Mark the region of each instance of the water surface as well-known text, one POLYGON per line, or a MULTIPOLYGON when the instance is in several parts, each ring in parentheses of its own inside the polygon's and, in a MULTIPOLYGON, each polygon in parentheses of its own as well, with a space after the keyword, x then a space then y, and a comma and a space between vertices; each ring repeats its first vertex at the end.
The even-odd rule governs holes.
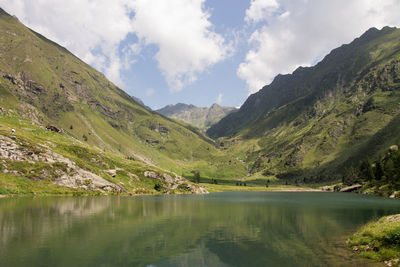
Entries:
POLYGON ((359 258, 345 248, 346 237, 355 231, 364 223, 388 214, 400 213, 400 201, 361 195, 340 193, 280 192, 231 192, 197 196, 94 197, 75 197, 61 198, 57 197, 35 198, 0 199, 0 266, 7 266, 383 266, 374 262, 359 258))

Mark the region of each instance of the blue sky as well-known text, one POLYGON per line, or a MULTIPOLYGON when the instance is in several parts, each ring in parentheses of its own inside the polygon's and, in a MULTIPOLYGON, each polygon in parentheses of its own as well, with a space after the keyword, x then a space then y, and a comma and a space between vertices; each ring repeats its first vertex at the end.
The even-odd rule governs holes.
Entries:
MULTIPOLYGON (((210 67, 203 73, 199 75, 197 81, 188 85, 183 89, 177 92, 171 92, 166 81, 157 68, 157 62, 154 57, 158 47, 152 46, 143 51, 144 56, 140 58, 136 64, 132 65, 131 69, 124 71, 123 77, 125 78, 124 83, 129 87, 128 92, 142 99, 145 103, 153 108, 160 108, 168 104, 183 103, 188 103, 200 106, 209 106, 218 101, 218 96, 222 94, 220 105, 239 106, 245 101, 248 96, 248 92, 245 81, 239 78, 236 74, 237 67, 245 58, 247 43, 242 41, 235 44, 235 52, 232 56, 221 61, 210 67), (155 93, 149 94, 147 93, 148 89, 153 89, 155 93)), ((241 0, 210 0, 205 2, 204 10, 209 10, 211 16, 209 19, 215 29, 214 31, 222 35, 229 41, 235 39, 232 33, 242 31, 244 18, 246 11, 249 6, 249 2, 241 0)))
POLYGON ((26 25, 62 45, 86 62, 105 74, 111 81, 130 94, 140 98, 152 108, 160 108, 166 105, 180 102, 202 106, 209 106, 214 103, 229 106, 240 106, 250 94, 257 91, 270 82, 278 73, 292 73, 297 67, 313 65, 334 48, 351 41, 371 27, 400 26, 400 1, 396 0, 236 0, 80 0, 0 0, 0 6, 9 13, 16 16, 26 25))

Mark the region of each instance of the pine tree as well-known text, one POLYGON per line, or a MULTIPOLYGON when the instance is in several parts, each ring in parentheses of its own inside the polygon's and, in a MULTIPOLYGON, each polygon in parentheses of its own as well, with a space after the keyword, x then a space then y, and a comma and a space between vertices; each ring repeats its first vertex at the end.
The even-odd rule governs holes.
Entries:
POLYGON ((371 181, 375 179, 375 175, 373 171, 372 167, 368 159, 367 159, 363 161, 362 162, 360 166, 360 174, 362 179, 369 181, 371 181))
POLYGON ((384 169, 380 160, 379 160, 376 162, 375 175, 376 180, 381 180, 384 175, 384 169))

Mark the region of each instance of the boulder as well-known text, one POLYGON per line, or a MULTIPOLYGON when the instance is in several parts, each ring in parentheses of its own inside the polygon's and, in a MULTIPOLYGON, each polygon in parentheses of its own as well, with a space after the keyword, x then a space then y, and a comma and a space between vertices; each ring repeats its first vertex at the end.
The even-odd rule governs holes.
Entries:
POLYGON ((115 177, 116 175, 116 170, 115 169, 111 169, 106 171, 111 177, 115 177))
POLYGON ((323 186, 321 189, 321 190, 330 192, 331 191, 333 190, 328 186, 323 186))
POLYGON ((144 174, 145 177, 153 179, 158 179, 158 174, 154 172, 150 171, 145 171, 144 174))
POLYGON ((357 185, 354 185, 342 188, 341 190, 340 188, 340 192, 351 192, 359 189, 363 186, 359 184, 355 184, 357 185))

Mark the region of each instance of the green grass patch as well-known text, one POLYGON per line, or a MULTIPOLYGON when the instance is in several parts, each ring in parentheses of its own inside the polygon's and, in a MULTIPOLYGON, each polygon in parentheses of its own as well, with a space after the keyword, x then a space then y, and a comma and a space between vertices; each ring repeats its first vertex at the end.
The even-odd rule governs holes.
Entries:
POLYGON ((377 221, 369 223, 361 228, 360 230, 348 239, 347 244, 349 248, 358 253, 363 257, 383 262, 384 261, 391 262, 392 266, 399 266, 400 252, 400 214, 388 216, 382 218, 377 221))

